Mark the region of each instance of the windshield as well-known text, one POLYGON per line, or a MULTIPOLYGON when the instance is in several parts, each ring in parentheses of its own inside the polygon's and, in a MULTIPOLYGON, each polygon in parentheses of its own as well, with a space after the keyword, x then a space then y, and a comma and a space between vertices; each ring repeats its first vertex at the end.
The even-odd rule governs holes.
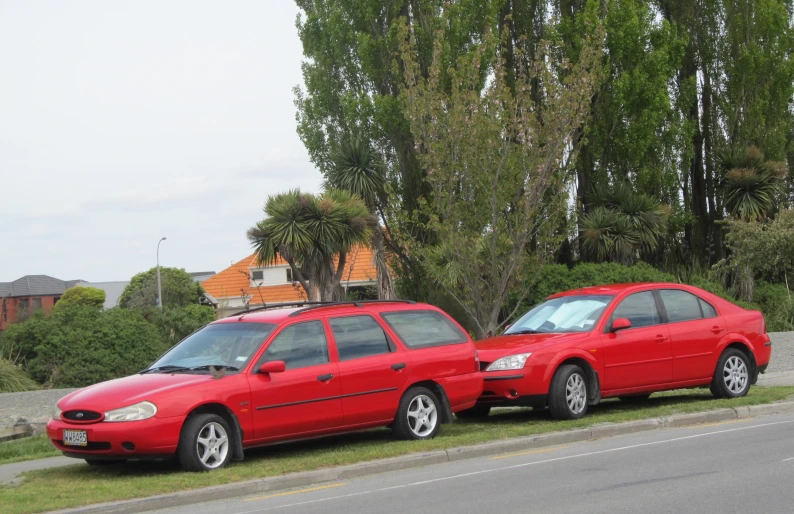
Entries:
POLYGON ((251 357, 277 325, 267 323, 239 322, 208 325, 184 339, 151 366, 149 370, 160 368, 173 369, 178 368, 225 367, 231 370, 242 369, 251 357))
POLYGON ((504 334, 535 333, 586 332, 592 330, 606 307, 613 297, 604 295, 578 295, 555 298, 538 305, 529 311, 510 327, 504 334))

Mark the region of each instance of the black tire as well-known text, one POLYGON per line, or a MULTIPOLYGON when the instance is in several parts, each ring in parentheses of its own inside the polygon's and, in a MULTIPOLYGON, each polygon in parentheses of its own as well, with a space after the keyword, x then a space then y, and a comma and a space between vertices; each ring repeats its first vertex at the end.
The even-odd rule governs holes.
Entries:
POLYGON ((474 407, 455 413, 455 417, 462 419, 478 419, 487 417, 490 413, 491 407, 486 405, 475 405, 474 407))
POLYGON ((634 395, 620 396, 619 399, 621 402, 630 403, 640 403, 648 399, 652 394, 637 394, 639 395, 634 395))
POLYGON ((116 459, 112 460, 108 459, 85 459, 86 463, 91 466, 107 466, 119 464, 126 462, 126 459, 116 459))
POLYGON ((409 389, 400 400, 397 415, 392 425, 393 434, 396 438, 404 440, 416 440, 431 439, 437 434, 441 424, 442 410, 442 405, 435 393, 426 387, 417 386, 409 389), (422 403, 423 408, 419 408, 415 400, 422 403), (431 422, 432 428, 425 424, 431 422), (418 419, 415 413, 420 413, 418 419), (432 409, 428 406, 432 402, 432 409), (421 426, 417 426, 421 421, 421 426))
POLYGON ((752 365, 746 354, 741 351, 734 348, 728 348, 721 355, 716 367, 710 389, 715 398, 738 398, 746 395, 750 388, 754 370, 752 365))
POLYGON ((553 377, 550 385, 548 403, 551 416, 555 419, 566 420, 579 419, 586 414, 588 405, 587 394, 587 385, 586 376, 583 370, 577 365, 564 365, 559 367, 553 377), (573 381, 572 387, 576 388, 572 392, 573 398, 571 399, 576 408, 572 408, 569 404, 567 389, 569 384, 569 380, 573 381), (571 378, 576 375, 579 378, 571 378))
POLYGON ((202 471, 209 471, 223 468, 233 459, 234 435, 226 420, 217 414, 199 414, 188 418, 182 429, 177 451, 177 457, 184 470, 197 472, 202 471), (220 427, 225 434, 225 451, 219 432, 216 427, 220 427), (208 443, 205 444, 199 442, 200 437, 208 443), (206 459, 202 461, 201 455, 205 455, 206 459), (206 455, 208 451, 211 455, 206 455))

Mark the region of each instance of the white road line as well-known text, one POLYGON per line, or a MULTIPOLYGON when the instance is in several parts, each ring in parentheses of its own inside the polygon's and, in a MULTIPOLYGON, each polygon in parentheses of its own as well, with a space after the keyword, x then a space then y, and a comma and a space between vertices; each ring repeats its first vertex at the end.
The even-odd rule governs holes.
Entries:
POLYGON ((791 461, 794 460, 794 457, 790 457, 792 458, 787 458, 782 460, 781 462, 791 461))
POLYGON ((771 426, 794 423, 794 420, 787 420, 762 424, 691 435, 615 448, 559 457, 519 464, 466 473, 405 484, 335 496, 254 510, 239 512, 235 514, 251 514, 328 501, 411 487, 494 472, 514 469, 537 465, 579 458, 663 444, 727 433, 771 426))

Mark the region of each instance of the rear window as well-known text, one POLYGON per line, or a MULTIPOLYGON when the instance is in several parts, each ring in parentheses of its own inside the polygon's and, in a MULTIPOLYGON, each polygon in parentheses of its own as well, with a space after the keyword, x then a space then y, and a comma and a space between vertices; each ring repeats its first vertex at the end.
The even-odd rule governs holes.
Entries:
POLYGON ((416 310, 414 311, 402 311, 380 314, 383 318, 405 344, 412 349, 418 349, 464 343, 468 341, 467 335, 445 316, 438 312, 430 310, 416 310))

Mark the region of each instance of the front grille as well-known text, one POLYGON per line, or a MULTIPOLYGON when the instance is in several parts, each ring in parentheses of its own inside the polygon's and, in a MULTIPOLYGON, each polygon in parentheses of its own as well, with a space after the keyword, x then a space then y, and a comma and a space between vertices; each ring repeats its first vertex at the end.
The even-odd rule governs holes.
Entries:
POLYGON ((96 421, 102 418, 103 414, 100 412, 85 410, 69 410, 71 411, 66 411, 61 414, 62 418, 66 420, 78 422, 85 422, 96 421))
POLYGON ((88 442, 87 446, 70 446, 64 445, 62 440, 56 440, 54 441, 58 446, 59 448, 68 451, 92 451, 111 450, 111 442, 88 442))

